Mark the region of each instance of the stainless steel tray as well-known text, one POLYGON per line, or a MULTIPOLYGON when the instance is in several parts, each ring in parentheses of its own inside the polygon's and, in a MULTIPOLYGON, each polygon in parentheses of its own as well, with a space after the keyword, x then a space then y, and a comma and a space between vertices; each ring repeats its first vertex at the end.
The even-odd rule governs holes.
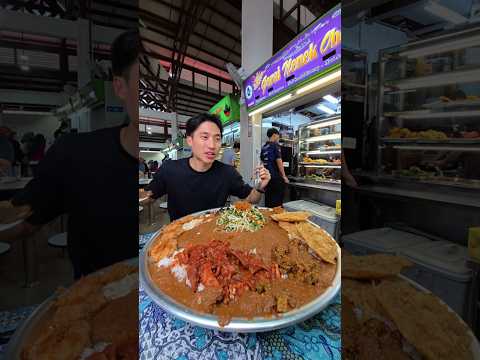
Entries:
MULTIPOLYGON (((22 324, 18 327, 8 343, 5 354, 5 359, 21 359, 21 356, 24 345, 28 343, 39 331, 38 326, 40 324, 44 321, 48 321, 53 315, 53 310, 52 306, 57 295, 53 294, 45 300, 31 313, 29 317, 22 322, 22 324)), ((134 265, 138 265, 138 258, 133 258, 125 261, 127 264, 134 265)), ((95 273, 100 273, 109 269, 111 267, 107 267, 95 273)))
MULTIPOLYGON (((153 301, 173 316, 202 327, 228 332, 238 332, 243 333, 271 331, 289 326, 305 320, 320 312, 327 307, 338 293, 341 285, 341 250, 337 244, 337 267, 335 276, 331 285, 321 296, 299 308, 278 316, 267 317, 259 317, 251 319, 243 318, 232 318, 229 324, 223 327, 218 324, 218 317, 213 315, 197 312, 179 303, 162 292, 160 288, 153 282, 148 270, 148 252, 156 238, 156 235, 145 245, 140 255, 140 281, 147 294, 151 297, 153 301)), ((200 215, 217 212, 220 208, 195 213, 194 215, 200 215)))

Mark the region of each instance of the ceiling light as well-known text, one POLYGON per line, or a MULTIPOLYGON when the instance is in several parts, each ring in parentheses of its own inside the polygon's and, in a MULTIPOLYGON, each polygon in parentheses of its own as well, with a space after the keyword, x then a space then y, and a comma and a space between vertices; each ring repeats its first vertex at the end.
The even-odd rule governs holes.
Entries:
POLYGON ((249 113, 249 116, 252 116, 258 113, 261 113, 267 110, 268 109, 272 108, 277 105, 285 102, 292 97, 292 94, 290 93, 277 99, 249 113))
POLYGON ((322 104, 318 104, 320 105, 317 105, 317 108, 322 111, 328 114, 333 114, 337 113, 333 110, 322 104))
POLYGON ((470 47, 476 47, 480 45, 480 35, 469 36, 468 33, 459 33, 455 36, 451 37, 451 39, 444 39, 440 42, 429 46, 424 46, 417 48, 406 50, 399 53, 399 55, 411 58, 423 57, 425 56, 453 51, 470 47))
POLYGON ((337 104, 339 103, 339 99, 329 94, 324 96, 323 95, 323 99, 333 104, 337 104))
POLYGON ((336 71, 306 85, 297 90, 296 94, 301 94, 308 91, 313 89, 322 85, 326 85, 335 81, 339 80, 341 77, 341 70, 336 71))
POLYGON ((460 24, 469 20, 465 17, 447 7, 440 4, 436 2, 430 1, 424 6, 424 9, 432 14, 444 19, 446 21, 450 23, 456 24, 460 24))
POLYGON ((307 125, 308 128, 313 129, 326 127, 336 125, 341 123, 341 119, 339 118, 336 119, 313 124, 311 124, 307 125))

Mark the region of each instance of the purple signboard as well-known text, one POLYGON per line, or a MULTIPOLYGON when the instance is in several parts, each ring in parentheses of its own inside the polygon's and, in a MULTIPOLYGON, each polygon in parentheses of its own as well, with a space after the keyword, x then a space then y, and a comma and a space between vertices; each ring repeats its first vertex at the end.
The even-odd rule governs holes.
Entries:
POLYGON ((316 21, 269 60, 244 81, 243 88, 247 108, 251 108, 260 104, 300 82, 326 70, 336 64, 340 63, 341 57, 341 9, 338 5, 316 21))

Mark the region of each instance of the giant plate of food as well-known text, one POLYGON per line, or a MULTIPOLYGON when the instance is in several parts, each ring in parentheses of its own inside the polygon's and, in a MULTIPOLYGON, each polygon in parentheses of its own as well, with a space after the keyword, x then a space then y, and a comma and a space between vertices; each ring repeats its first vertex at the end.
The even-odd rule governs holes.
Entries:
POLYGON ((145 290, 157 304, 174 316, 202 327, 233 332, 254 332, 274 330, 300 322, 323 310, 339 292, 341 280, 340 248, 332 237, 324 230, 308 221, 309 212, 286 212, 281 208, 270 209, 254 207, 244 202, 239 202, 227 208, 215 209, 193 214, 173 222, 165 227, 145 245, 140 258, 140 278, 145 290))
POLYGON ((38 360, 73 359, 88 360, 111 359, 138 359, 138 313, 134 311, 125 311, 125 309, 138 309, 138 259, 137 258, 116 264, 80 279, 67 289, 63 290, 45 300, 16 331, 8 344, 6 352, 6 359, 38 360))
POLYGON ((342 284, 342 359, 350 360, 371 359, 438 360, 462 359, 471 360, 480 358, 480 347, 476 338, 460 317, 436 296, 418 284, 400 274, 403 269, 413 265, 409 260, 395 255, 379 254, 356 256, 345 254, 343 259, 342 284))

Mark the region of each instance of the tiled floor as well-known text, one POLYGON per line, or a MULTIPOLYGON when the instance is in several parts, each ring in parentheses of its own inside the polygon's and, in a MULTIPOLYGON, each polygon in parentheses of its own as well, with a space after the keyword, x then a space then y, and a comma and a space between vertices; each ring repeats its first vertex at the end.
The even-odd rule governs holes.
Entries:
POLYGON ((2 296, 0 296, 0 311, 13 309, 25 306, 38 304, 54 293, 57 288, 69 286, 73 280, 73 273, 67 253, 64 254, 60 248, 54 248, 48 245, 47 241, 49 237, 61 231, 58 220, 47 225, 39 232, 36 240, 38 256, 38 282, 35 286, 28 288, 24 287, 25 277, 25 273, 23 259, 23 248, 22 241, 13 242, 9 252, 0 256, 0 287, 2 290, 2 296))

